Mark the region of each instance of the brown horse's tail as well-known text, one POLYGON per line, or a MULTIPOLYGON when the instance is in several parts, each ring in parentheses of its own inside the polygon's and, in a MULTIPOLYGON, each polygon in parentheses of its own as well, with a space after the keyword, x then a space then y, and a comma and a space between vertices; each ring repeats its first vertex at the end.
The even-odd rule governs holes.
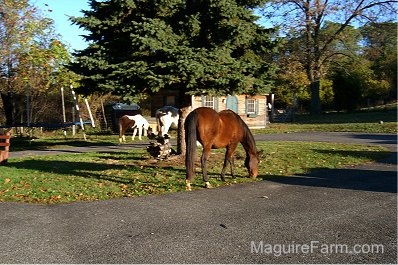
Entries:
POLYGON ((185 131, 186 153, 185 161, 186 167, 186 180, 189 181, 194 177, 195 173, 195 168, 194 164, 196 157, 196 151, 197 145, 196 147, 197 135, 197 124, 198 116, 196 112, 192 111, 187 117, 184 125, 185 127, 185 131))

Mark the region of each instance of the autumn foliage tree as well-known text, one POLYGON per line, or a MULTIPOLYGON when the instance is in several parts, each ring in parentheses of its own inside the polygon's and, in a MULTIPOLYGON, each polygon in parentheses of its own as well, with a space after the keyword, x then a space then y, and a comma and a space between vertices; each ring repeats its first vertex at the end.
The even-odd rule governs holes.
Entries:
POLYGON ((25 122, 30 118, 31 121, 39 121, 45 117, 50 120, 54 118, 54 110, 44 113, 47 103, 51 105, 50 98, 50 94, 59 93, 59 86, 65 85, 76 79, 73 73, 67 71, 64 66, 70 59, 70 55, 65 46, 57 39, 58 37, 54 32, 53 21, 43 16, 40 10, 31 4, 26 0, 5 0, 0 2, 0 94, 5 116, 5 124, 9 126, 16 123, 25 122), (26 105, 26 101, 28 97, 31 109, 27 112, 26 105), (31 117, 25 117, 28 113, 31 117))
POLYGON ((372 23, 361 28, 361 32, 364 38, 365 46, 364 56, 368 60, 372 62, 371 69, 374 73, 375 79, 379 80, 379 86, 386 89, 377 90, 369 94, 377 96, 383 96, 384 99, 387 98, 397 99, 397 33, 398 23, 386 22, 383 23, 372 23))
POLYGON ((346 30, 355 25, 361 25, 368 22, 386 21, 396 18, 396 0, 349 0, 345 1, 337 0, 269 0, 263 7, 263 15, 287 33, 292 34, 298 34, 304 37, 300 49, 302 56, 299 62, 304 66, 309 83, 309 88, 311 96, 311 112, 318 115, 321 111, 320 91, 322 78, 326 74, 328 63, 339 53, 335 53, 332 48, 346 30), (332 22, 339 26, 325 30, 325 24, 332 22))

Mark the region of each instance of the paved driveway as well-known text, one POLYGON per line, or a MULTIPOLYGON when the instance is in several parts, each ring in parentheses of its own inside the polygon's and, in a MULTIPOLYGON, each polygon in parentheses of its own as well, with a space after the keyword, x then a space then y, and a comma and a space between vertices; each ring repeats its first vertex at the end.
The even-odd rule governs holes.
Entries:
POLYGON ((320 133, 291 134, 256 136, 257 140, 307 140, 345 142, 383 145, 391 149, 392 155, 383 161, 344 169, 328 170, 300 176, 270 178, 264 181, 207 190, 95 202, 86 202, 55 205, 34 205, 18 203, 0 203, 0 263, 304 263, 397 263, 397 192, 396 135, 320 133))

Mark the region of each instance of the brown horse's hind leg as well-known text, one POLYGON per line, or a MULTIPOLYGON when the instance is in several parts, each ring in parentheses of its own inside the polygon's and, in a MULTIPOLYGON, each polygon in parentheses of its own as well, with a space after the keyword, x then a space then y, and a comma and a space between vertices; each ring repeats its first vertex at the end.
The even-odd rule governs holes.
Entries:
POLYGON ((187 171, 186 179, 185 181, 186 185, 186 189, 187 191, 191 191, 192 189, 191 185, 192 181, 195 177, 195 169, 194 167, 191 171, 187 171))
POLYGON ((233 156, 235 149, 236 151, 237 144, 235 145, 231 145, 226 148, 226 150, 224 162, 221 174, 221 177, 222 181, 225 181, 225 176, 226 170, 228 163, 229 162, 231 169, 231 176, 234 177, 234 160, 233 156))
POLYGON ((201 158, 201 163, 202 169, 203 179, 205 183, 205 187, 207 188, 211 188, 211 186, 209 182, 209 179, 207 173, 207 160, 210 154, 210 152, 211 148, 208 146, 204 146, 201 158))
POLYGON ((125 132, 127 128, 122 125, 120 125, 119 128, 119 142, 121 143, 126 142, 125 137, 125 132))

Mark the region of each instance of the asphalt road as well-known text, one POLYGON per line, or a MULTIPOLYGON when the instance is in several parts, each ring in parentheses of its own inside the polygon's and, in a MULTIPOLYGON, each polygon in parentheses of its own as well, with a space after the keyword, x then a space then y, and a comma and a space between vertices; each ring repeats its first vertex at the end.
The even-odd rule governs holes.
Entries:
MULTIPOLYGON (((325 141, 383 145, 391 149, 391 156, 379 162, 342 169, 327 170, 305 175, 286 177, 274 177, 261 182, 224 187, 215 189, 103 201, 50 205, 36 205, 17 203, 0 203, 0 263, 241 263, 397 263, 397 160, 396 155, 397 135, 337 133, 297 133, 293 134, 255 136, 258 140, 325 141)), ((13 153, 10 157, 29 154, 13 153)), ((72 150, 57 150, 61 152, 72 150)))

